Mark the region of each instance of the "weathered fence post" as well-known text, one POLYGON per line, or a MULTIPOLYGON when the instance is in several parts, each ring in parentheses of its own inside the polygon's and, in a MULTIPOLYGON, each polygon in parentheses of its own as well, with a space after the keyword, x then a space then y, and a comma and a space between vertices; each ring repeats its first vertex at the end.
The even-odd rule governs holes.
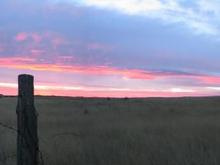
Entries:
POLYGON ((38 165, 39 159, 38 137, 37 124, 37 116, 36 111, 34 105, 34 77, 30 75, 19 75, 18 80, 18 96, 17 111, 16 109, 17 115, 17 128, 18 132, 17 139, 17 165, 38 165))

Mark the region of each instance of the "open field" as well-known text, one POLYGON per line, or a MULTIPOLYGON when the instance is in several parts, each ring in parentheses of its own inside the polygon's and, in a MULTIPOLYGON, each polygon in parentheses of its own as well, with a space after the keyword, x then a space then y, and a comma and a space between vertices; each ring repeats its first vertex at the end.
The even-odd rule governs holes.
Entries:
MULTIPOLYGON (((137 99, 104 99, 72 98, 50 97, 37 97, 35 103, 39 116, 39 138, 41 151, 43 152, 45 165, 220 165, 220 97, 200 98, 170 98, 165 99, 159 98, 137 99)), ((10 130, 0 127, 0 165, 15 165, 16 155, 16 133, 10 130)), ((11 126, 16 127, 16 98, 10 97, 0 98, 0 121, 11 126)))

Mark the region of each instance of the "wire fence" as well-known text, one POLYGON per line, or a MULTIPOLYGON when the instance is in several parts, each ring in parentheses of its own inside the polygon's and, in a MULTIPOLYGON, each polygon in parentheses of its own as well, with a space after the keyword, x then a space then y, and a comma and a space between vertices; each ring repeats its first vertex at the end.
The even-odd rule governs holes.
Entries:
MULTIPOLYGON (((34 107, 34 76, 30 75, 23 74, 18 76, 18 102, 16 111, 17 113, 17 128, 14 128, 14 127, 1 122, 0 123, 0 127, 4 128, 13 132, 17 135, 17 152, 16 156, 17 160, 17 165, 27 165, 31 164, 38 165, 44 165, 45 161, 44 160, 43 154, 39 147, 39 138, 37 128, 38 127, 37 120, 37 113, 34 107)), ((64 132, 62 133, 58 133, 52 136, 55 137, 67 135, 76 136, 80 136, 79 134, 72 132, 64 132)))
MULTIPOLYGON (((21 134, 17 129, 13 127, 8 125, 1 122, 0 123, 0 127, 10 130, 16 134, 18 136, 24 137, 22 136, 25 136, 21 134)), ((39 161, 39 165, 44 165, 45 160, 44 162, 44 160, 43 153, 38 147, 39 161)), ((25 142, 28 148, 30 149, 28 142, 25 142)), ((16 155, 13 155, 14 158, 16 155)), ((26 139, 24 138, 23 138, 24 140, 26 139)))
MULTIPOLYGON (((79 133, 75 132, 60 132, 55 134, 54 134, 50 136, 50 139, 56 138, 64 136, 70 136, 79 137, 83 136, 79 133)), ((7 124, 0 122, 0 127, 4 128, 8 130, 9 130, 17 135, 22 136, 23 136, 15 127, 7 125, 7 124)), ((43 152, 39 149, 41 148, 38 148, 39 160, 39 165, 45 165, 45 161, 43 152)), ((41 136, 40 138, 41 142, 45 144, 46 146, 47 144, 46 140, 44 140, 41 136)), ((16 157, 18 155, 14 154, 9 156, 11 157, 10 158, 16 157)), ((26 143, 27 145, 28 147, 28 143, 26 143)))

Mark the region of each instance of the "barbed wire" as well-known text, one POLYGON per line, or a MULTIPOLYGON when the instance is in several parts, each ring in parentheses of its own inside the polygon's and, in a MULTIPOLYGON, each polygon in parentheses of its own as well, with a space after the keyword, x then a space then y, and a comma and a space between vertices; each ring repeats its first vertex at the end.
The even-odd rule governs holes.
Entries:
MULTIPOLYGON (((51 138, 54 138, 62 136, 72 136, 79 137, 83 136, 79 133, 73 132, 59 132, 61 133, 57 133, 51 136, 51 138)), ((0 127, 2 127, 12 131, 13 132, 18 135, 24 137, 15 127, 7 125, 7 124, 0 122, 0 127)), ((38 150, 40 162, 41 165, 44 165, 44 158, 43 153, 38 147, 37 151, 38 150)), ((41 142, 42 142, 46 144, 47 144, 46 141, 44 141, 40 136, 41 142)), ((26 144, 28 148, 29 150, 30 148, 30 147, 28 143, 26 141, 26 144)), ((31 138, 33 138, 32 135, 31 138)))
POLYGON ((5 124, 1 122, 0 121, 0 126, 7 129, 12 130, 12 131, 17 133, 19 131, 17 129, 11 126, 5 124))
MULTIPOLYGON (((1 122, 0 121, 0 126, 7 129, 13 131, 14 133, 15 131, 17 135, 23 137, 24 139, 24 135, 21 134, 17 129, 13 127, 8 125, 1 122)), ((41 165, 44 165, 44 160, 42 151, 38 148, 37 150, 38 150, 40 162, 41 165)), ((27 147, 30 151, 30 147, 28 143, 26 142, 25 142, 27 146, 27 147)))

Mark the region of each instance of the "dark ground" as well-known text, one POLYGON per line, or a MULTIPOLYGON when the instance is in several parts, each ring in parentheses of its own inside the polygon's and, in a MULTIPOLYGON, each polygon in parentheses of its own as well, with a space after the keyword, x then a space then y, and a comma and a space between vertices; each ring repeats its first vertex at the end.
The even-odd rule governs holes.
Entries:
MULTIPOLYGON (((44 157, 45 165, 146 165, 220 165, 220 97, 186 98, 157 98, 135 99, 87 98, 41 97, 36 97, 36 106, 39 116, 39 133, 40 147, 44 157)), ((0 128, 0 165, 15 165, 16 155, 16 133, 5 128, 0 128)), ((0 99, 0 121, 11 126, 16 127, 16 97, 4 97, 0 99)))

